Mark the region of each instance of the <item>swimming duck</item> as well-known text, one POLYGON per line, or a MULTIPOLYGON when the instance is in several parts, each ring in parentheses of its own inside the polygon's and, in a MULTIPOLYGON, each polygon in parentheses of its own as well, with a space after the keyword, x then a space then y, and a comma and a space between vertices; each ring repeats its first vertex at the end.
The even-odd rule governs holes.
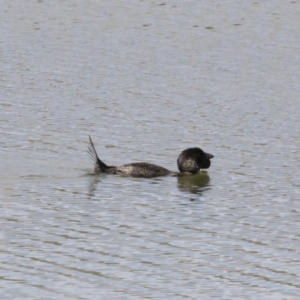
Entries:
POLYGON ((126 175, 134 177, 139 177, 148 178, 164 176, 169 175, 176 175, 178 176, 195 174, 201 169, 205 169, 209 168, 211 163, 209 160, 215 156, 205 152, 199 148, 189 148, 183 151, 179 156, 177 160, 178 168, 180 172, 174 172, 166 169, 160 166, 153 164, 144 162, 140 162, 132 163, 116 167, 117 166, 108 166, 99 158, 91 138, 89 135, 90 144, 88 146, 88 151, 92 158, 94 162, 94 172, 97 174, 102 173, 113 174, 126 175))

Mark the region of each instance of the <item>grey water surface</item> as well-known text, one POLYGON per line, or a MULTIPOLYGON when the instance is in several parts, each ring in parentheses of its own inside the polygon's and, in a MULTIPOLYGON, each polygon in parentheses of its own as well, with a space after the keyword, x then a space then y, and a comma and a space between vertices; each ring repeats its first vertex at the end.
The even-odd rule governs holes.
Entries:
POLYGON ((2 0, 0 14, 0 199, 0 294, 2 299, 257 299, 300 299, 300 153, 299 149, 300 107, 300 1, 196 1, 95 1, 2 0), (92 136, 99 155, 106 164, 117 165, 138 161, 154 163, 175 171, 177 157, 184 148, 197 146, 214 155, 211 168, 191 177, 168 177, 144 179, 92 174, 93 166, 87 155, 88 134, 92 136))

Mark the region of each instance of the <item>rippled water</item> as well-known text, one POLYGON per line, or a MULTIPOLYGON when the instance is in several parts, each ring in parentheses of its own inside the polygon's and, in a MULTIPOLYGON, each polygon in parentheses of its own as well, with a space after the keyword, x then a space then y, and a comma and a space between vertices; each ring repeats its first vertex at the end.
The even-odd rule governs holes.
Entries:
POLYGON ((298 299, 300 291, 300 243, 299 226, 300 170, 299 138, 300 118, 299 23, 300 3, 280 1, 257 2, 231 1, 66 1, 18 1, 14 3, 4 0, 0 12, 1 28, 0 66, 0 154, 2 166, 0 170, 1 269, 0 287, 2 299, 298 299), (179 178, 136 179, 116 176, 91 176, 93 166, 86 152, 88 135, 92 136, 101 158, 108 164, 119 165, 135 161, 149 161, 175 171, 177 155, 187 147, 198 146, 215 155, 210 169, 195 176, 179 178))

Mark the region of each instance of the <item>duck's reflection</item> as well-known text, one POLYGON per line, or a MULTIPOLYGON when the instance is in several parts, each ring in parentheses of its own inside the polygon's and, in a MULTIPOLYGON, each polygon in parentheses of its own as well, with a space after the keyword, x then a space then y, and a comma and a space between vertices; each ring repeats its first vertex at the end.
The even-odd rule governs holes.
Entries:
POLYGON ((88 187, 89 193, 89 197, 92 197, 96 195, 94 193, 97 187, 97 186, 101 180, 101 176, 93 174, 88 174, 89 178, 88 187))
POLYGON ((185 192, 189 192, 189 193, 201 195, 204 191, 208 189, 208 185, 210 181, 210 179, 209 175, 205 171, 201 171, 201 172, 194 175, 186 176, 178 176, 177 179, 177 185, 179 190, 185 192))
MULTIPOLYGON (((203 192, 209 189, 208 185, 209 187, 210 178, 207 172, 206 171, 202 171, 194 175, 177 175, 177 186, 179 190, 186 193, 186 192, 196 195, 194 194, 202 195, 203 192)), ((95 196, 95 189, 96 191, 98 185, 102 180, 104 176, 92 174, 88 174, 89 180, 88 179, 88 184, 89 196, 91 197, 95 196)), ((153 183, 157 184, 159 183, 161 179, 161 178, 159 178, 160 180, 158 181, 151 181, 152 185, 153 183)))

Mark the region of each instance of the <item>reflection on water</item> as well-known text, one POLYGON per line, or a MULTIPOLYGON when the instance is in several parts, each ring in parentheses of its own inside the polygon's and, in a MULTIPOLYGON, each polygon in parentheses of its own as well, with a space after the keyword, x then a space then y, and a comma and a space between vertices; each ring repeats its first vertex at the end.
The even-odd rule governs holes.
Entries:
MULTIPOLYGON (((177 186, 179 191, 186 193, 195 195, 196 194, 200 196, 206 191, 210 190, 209 186, 210 178, 207 171, 202 171, 194 175, 184 176, 169 176, 153 178, 136 178, 128 176, 124 176, 101 174, 87 174, 89 183, 88 187, 89 195, 90 197, 94 197, 97 189, 101 190, 100 184, 104 186, 109 182, 116 183, 120 182, 120 179, 125 179, 126 184, 134 184, 137 182, 140 186, 142 191, 144 186, 146 191, 148 184, 160 185, 164 180, 169 182, 170 186, 172 184, 174 185, 169 188, 175 188, 175 180, 177 180, 177 186)), ((195 200, 192 197, 191 200, 195 200)))
MULTIPOLYGON (((142 179, 145 180, 144 184, 159 184, 165 178, 169 177, 173 178, 177 178, 177 187, 181 192, 202 195, 204 191, 211 189, 208 187, 210 180, 210 178, 207 171, 202 171, 194 175, 176 176, 171 176, 161 177, 149 179, 142 179)), ((92 198, 95 194, 95 191, 98 187, 99 183, 100 183, 108 177, 112 180, 118 181, 118 177, 121 178, 127 178, 128 182, 140 179, 128 176, 124 176, 101 174, 91 174, 91 173, 86 175, 89 177, 89 194, 92 198)))
POLYGON ((197 194, 202 195, 203 192, 209 189, 209 188, 205 187, 210 183, 210 178, 207 172, 206 171, 202 171, 194 175, 188 176, 178 176, 177 179, 177 185, 179 190, 185 192, 189 192, 193 194, 197 194))
POLYGON ((92 197, 95 195, 95 191, 100 181, 101 183, 101 177, 104 175, 100 174, 102 175, 96 174, 87 174, 88 178, 89 186, 88 185, 89 196, 92 197))

